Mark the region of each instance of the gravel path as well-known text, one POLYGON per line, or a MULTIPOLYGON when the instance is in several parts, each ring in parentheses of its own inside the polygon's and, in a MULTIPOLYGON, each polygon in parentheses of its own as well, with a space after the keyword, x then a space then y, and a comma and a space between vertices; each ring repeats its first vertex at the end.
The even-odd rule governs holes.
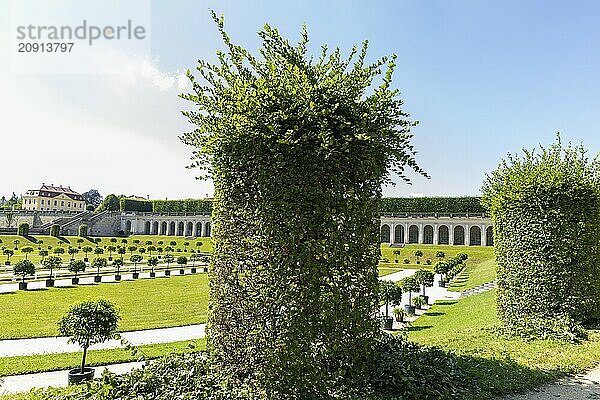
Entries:
POLYGON ((563 378, 555 382, 546 384, 532 391, 522 394, 513 396, 505 397, 504 400, 545 400, 552 399, 575 400, 587 400, 600 399, 600 367, 597 367, 584 374, 572 377, 563 378))

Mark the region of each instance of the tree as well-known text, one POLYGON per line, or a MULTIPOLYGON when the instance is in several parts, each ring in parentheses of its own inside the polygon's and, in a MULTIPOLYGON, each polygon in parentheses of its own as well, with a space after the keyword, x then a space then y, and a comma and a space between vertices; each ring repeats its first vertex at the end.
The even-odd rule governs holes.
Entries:
POLYGON ((14 255, 14 251, 10 249, 4 249, 3 252, 7 259, 7 263, 10 263, 10 258, 14 255))
POLYGON ((81 272, 85 271, 85 270, 87 266, 85 262, 81 260, 72 260, 69 264, 68 269, 69 271, 74 273, 74 278, 77 278, 78 273, 81 272))
POLYGON ((424 174, 415 161, 409 128, 415 124, 408 120, 397 90, 391 88, 395 57, 381 59, 366 66, 367 44, 344 59, 338 50, 313 59, 308 52, 306 31, 298 45, 293 45, 268 25, 259 34, 263 40, 260 60, 241 47, 233 44, 224 30, 222 21, 215 17, 227 48, 216 66, 201 60, 198 68, 202 81, 189 73, 193 92, 182 97, 194 103, 195 109, 184 113, 196 128, 181 138, 194 148, 194 165, 209 173, 215 187, 212 222, 214 246, 211 268, 210 301, 207 336, 210 360, 225 379, 248 379, 274 397, 311 398, 325 397, 340 381, 333 377, 368 377, 365 357, 379 336, 379 321, 368 317, 377 309, 377 265, 379 254, 377 227, 382 184, 390 180, 390 173, 396 173, 404 180, 406 167, 424 174))
POLYGON ((26 261, 28 259, 28 255, 34 251, 34 249, 33 248, 28 246, 29 247, 23 247, 21 250, 21 252, 25 254, 25 259, 26 261))
POLYGON ((107 262, 106 258, 102 257, 97 257, 99 258, 95 258, 92 262, 92 267, 97 268, 97 276, 100 276, 100 270, 101 268, 105 268, 107 266, 107 262))
POLYGON ((56 268, 60 267, 62 263, 62 259, 60 257, 56 256, 52 256, 47 258, 42 261, 42 266, 43 264, 44 268, 49 269, 49 279, 53 279, 53 270, 56 268))
POLYGON ((435 255, 438 260, 440 260, 444 258, 445 258, 445 252, 441 251, 437 251, 435 255))
POLYGON ((417 272, 413 275, 418 284, 422 286, 422 293, 424 297, 426 294, 425 289, 426 291, 426 287, 430 287, 433 286, 434 280, 434 273, 430 271, 421 269, 422 270, 415 271, 417 272))
POLYGON ((147 264, 150 268, 151 266, 151 272, 154 273, 154 269, 158 264, 158 259, 155 257, 151 257, 147 260, 147 264))
POLYGON ((56 254, 60 255, 65 253, 65 249, 61 247, 57 247, 53 249, 53 253, 56 254))
POLYGON ((35 274, 35 267, 33 263, 31 261, 27 260, 22 260, 18 262, 13 266, 13 273, 22 277, 22 282, 25 283, 25 279, 27 275, 31 276, 35 274))
POLYGON ((84 253, 85 258, 88 258, 88 253, 93 251, 94 249, 90 246, 84 246, 82 249, 82 250, 84 253))
POLYGON ((41 262, 43 263, 43 262, 48 255, 50 253, 46 250, 40 250, 39 249, 38 254, 41 258, 41 262))
POLYGON ((126 248, 121 246, 117 248, 117 252, 121 257, 121 262, 123 259, 123 257, 126 253, 126 248))
POLYGON ((116 251, 118 249, 114 246, 112 245, 108 245, 110 246, 107 246, 107 250, 109 253, 109 258, 112 258, 112 253, 116 251))
POLYGON ((395 261, 397 264, 398 260, 398 259, 401 254, 401 250, 400 250, 397 249, 393 251, 393 254, 395 258, 395 261))
POLYGON ((171 262, 172 263, 174 261, 174 257, 172 255, 168 254, 166 256, 165 254, 164 260, 167 264, 167 268, 169 268, 171 262))
POLYGON ((99 190, 94 189, 90 189, 89 191, 82 193, 83 198, 87 205, 90 205, 95 209, 99 207, 102 204, 103 198, 98 191, 99 190))
POLYGON ((79 253, 79 251, 78 249, 73 247, 69 247, 67 253, 71 256, 71 260, 74 260, 75 255, 79 253))
POLYGON ((14 250, 18 250, 18 245, 20 244, 20 240, 19 239, 15 239, 13 242, 14 246, 15 246, 14 250))
POLYGON ((98 212, 107 211, 119 211, 120 207, 120 202, 119 198, 115 195, 113 194, 108 194, 104 199, 96 211, 98 212))
POLYGON ((402 299, 402 288, 393 282, 384 280, 380 280, 379 283, 378 293, 380 301, 380 303, 385 304, 385 317, 389 317, 389 305, 399 303, 402 299))
POLYGON ((100 299, 93 301, 85 301, 70 307, 68 311, 59 321, 59 331, 60 335, 70 337, 69 342, 78 344, 83 350, 83 355, 81 365, 81 373, 84 374, 87 350, 91 345, 104 342, 114 337, 120 318, 119 313, 115 305, 108 300, 100 299))
POLYGON ((123 265, 124 263, 122 258, 118 258, 114 260, 112 264, 117 270, 116 275, 119 275, 120 273, 120 269, 123 265))
POLYGON ((409 306, 412 305, 412 293, 414 292, 418 292, 420 288, 419 285, 418 281, 416 280, 414 276, 408 276, 401 281, 402 288, 404 292, 408 293, 409 297, 408 304, 409 306))
POLYGON ((104 249, 100 247, 96 247, 94 250, 94 254, 97 255, 105 254, 104 253, 104 249))
POLYGON ((136 255, 138 254, 134 255, 133 254, 130 258, 130 261, 134 263, 134 272, 137 272, 137 264, 141 262, 143 258, 141 255, 136 255))
POLYGON ((132 245, 133 246, 129 246, 128 248, 128 252, 129 250, 130 255, 137 250, 137 247, 132 245))
POLYGON ((150 245, 147 247, 148 253, 149 251, 149 256, 152 257, 152 252, 155 251, 156 251, 156 247, 152 245, 150 245))
POLYGON ((183 269, 188 262, 188 258, 184 256, 180 256, 178 257, 177 258, 177 263, 181 266, 179 267, 183 269))
POLYGON ((420 257, 424 256, 423 255, 423 252, 420 250, 418 250, 414 252, 414 254, 416 258, 416 263, 419 264, 420 262, 420 257))

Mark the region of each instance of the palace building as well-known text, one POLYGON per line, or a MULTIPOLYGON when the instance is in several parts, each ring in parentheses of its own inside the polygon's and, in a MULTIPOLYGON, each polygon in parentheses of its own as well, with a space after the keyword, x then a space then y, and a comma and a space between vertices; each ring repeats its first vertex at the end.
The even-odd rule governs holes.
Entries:
POLYGON ((69 187, 57 186, 43 184, 39 189, 28 190, 23 197, 23 201, 22 208, 26 210, 47 211, 67 211, 80 212, 85 211, 86 206, 83 196, 69 187))

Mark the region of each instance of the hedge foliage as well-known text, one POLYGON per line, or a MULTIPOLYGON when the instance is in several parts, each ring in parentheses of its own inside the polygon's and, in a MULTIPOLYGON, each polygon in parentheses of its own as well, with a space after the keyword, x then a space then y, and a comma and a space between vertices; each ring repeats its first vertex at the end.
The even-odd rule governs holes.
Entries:
POLYGON ((179 212, 202 213, 211 213, 212 209, 212 200, 206 199, 187 199, 183 200, 152 200, 153 212, 179 212))
POLYGON ((485 210, 481 203, 481 197, 426 197, 404 198, 383 198, 381 202, 380 211, 382 215, 410 213, 448 213, 459 214, 463 213, 476 214, 483 214, 485 210))
POLYGON ((120 198, 120 210, 123 211, 147 212, 153 212, 153 202, 146 200, 142 200, 127 198, 120 198))
POLYGON ((28 236, 30 227, 28 223, 22 223, 18 225, 18 230, 17 234, 20 236, 28 236))
POLYGON ((195 105, 196 111, 184 112, 196 129, 183 135, 184 142, 195 147, 194 164, 212 177, 216 191, 213 207, 213 254, 210 272, 210 296, 207 337, 211 366, 227 381, 250 382, 271 399, 326 398, 337 387, 349 385, 363 386, 370 374, 367 358, 379 333, 376 317, 377 303, 379 240, 377 221, 382 183, 389 179, 388 170, 404 178, 405 167, 423 173, 417 165, 411 144, 410 123, 391 81, 395 59, 385 58, 366 66, 367 45, 343 59, 339 51, 325 52, 315 60, 308 56, 306 31, 298 45, 292 45, 268 25, 259 34, 263 41, 259 60, 241 47, 232 44, 219 19, 214 16, 228 52, 219 54, 217 65, 201 61, 197 69, 202 81, 188 73, 194 92, 183 96, 195 105))
POLYGON ((600 255, 598 247, 600 242, 600 165, 596 159, 590 161, 583 146, 563 146, 559 139, 547 149, 542 147, 539 151, 525 151, 522 156, 509 156, 488 176, 483 188, 483 201, 493 219, 495 250, 498 264, 497 277, 498 282, 497 297, 498 316, 503 328, 509 333, 530 337, 551 337, 554 331, 557 337, 567 338, 579 323, 585 323, 600 320, 600 255))

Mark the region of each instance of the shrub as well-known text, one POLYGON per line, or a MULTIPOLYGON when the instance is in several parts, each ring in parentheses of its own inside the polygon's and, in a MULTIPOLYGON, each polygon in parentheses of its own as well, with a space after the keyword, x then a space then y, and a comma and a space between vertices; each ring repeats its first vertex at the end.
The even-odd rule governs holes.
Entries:
POLYGON ((408 259, 404 259, 403 262, 405 264, 409 264, 410 262, 410 260, 408 259))
POLYGON ((425 213, 445 213, 462 214, 466 213, 475 214, 483 214, 485 210, 481 203, 480 197, 418 197, 416 198, 383 198, 381 202, 380 211, 382 215, 396 214, 425 213))
POLYGON ((69 271, 74 273, 75 277, 76 279, 78 274, 80 272, 86 271, 85 270, 87 266, 85 262, 81 260, 71 260, 71 261, 68 266, 69 271))
POLYGON ((17 275, 22 277, 22 282, 26 282, 25 281, 26 276, 31 276, 35 274, 35 267, 33 263, 31 261, 27 260, 22 260, 18 262, 13 266, 13 271, 14 275, 17 275))
POLYGON ((120 210, 123 211, 146 212, 153 212, 153 202, 146 200, 141 200, 125 198, 121 198, 120 201, 120 210))
POLYGON ((208 199, 187 199, 183 200, 152 200, 153 212, 182 212, 205 213, 210 214, 212 211, 212 207, 213 201, 208 199))
POLYGON ((53 224, 50 229, 50 236, 57 237, 60 235, 60 225, 56 224, 53 224))
POLYGON ((597 160, 590 161, 583 146, 563 147, 559 139, 547 149, 541 148, 539 152, 525 150, 523 156, 509 156, 487 178, 483 188, 483 200, 490 213, 493 222, 495 251, 497 259, 497 313, 502 327, 509 333, 521 335, 525 332, 547 337, 549 331, 557 330, 557 336, 564 337, 563 327, 600 320, 600 255, 598 249, 600 238, 600 166, 597 160), (573 322, 565 322, 556 330, 556 320, 570 318, 573 322))
POLYGON ((28 223, 20 223, 18 227, 18 235, 21 236, 28 236, 29 234, 29 228, 30 228, 28 223))
POLYGON ((78 229, 78 236, 83 237, 87 237, 88 235, 88 225, 84 224, 81 224, 78 229))
POLYGON ((228 381, 250 380, 270 398, 321 398, 349 381, 362 387, 370 372, 364 360, 379 333, 377 319, 367 317, 377 310, 377 263, 380 253, 377 221, 382 184, 389 179, 388 170, 405 177, 405 167, 423 173, 415 161, 409 133, 411 125, 391 84, 394 59, 387 59, 365 66, 366 46, 347 60, 326 54, 315 60, 308 56, 306 32, 295 47, 267 25, 259 35, 264 39, 259 60, 238 45, 233 45, 216 17, 228 51, 215 66, 201 61, 198 69, 203 79, 202 83, 189 73, 194 91, 182 97, 193 102, 194 111, 184 112, 196 128, 183 136, 184 142, 195 147, 193 164, 210 172, 214 183, 213 226, 214 251, 210 271, 210 300, 207 337, 211 366, 228 381), (379 77, 387 63, 387 73, 379 77))
POLYGON ((388 317, 389 315, 389 304, 398 304, 402 299, 402 288, 394 283, 389 281, 384 280, 380 280, 379 283, 378 292, 379 304, 385 304, 385 316, 388 317))

